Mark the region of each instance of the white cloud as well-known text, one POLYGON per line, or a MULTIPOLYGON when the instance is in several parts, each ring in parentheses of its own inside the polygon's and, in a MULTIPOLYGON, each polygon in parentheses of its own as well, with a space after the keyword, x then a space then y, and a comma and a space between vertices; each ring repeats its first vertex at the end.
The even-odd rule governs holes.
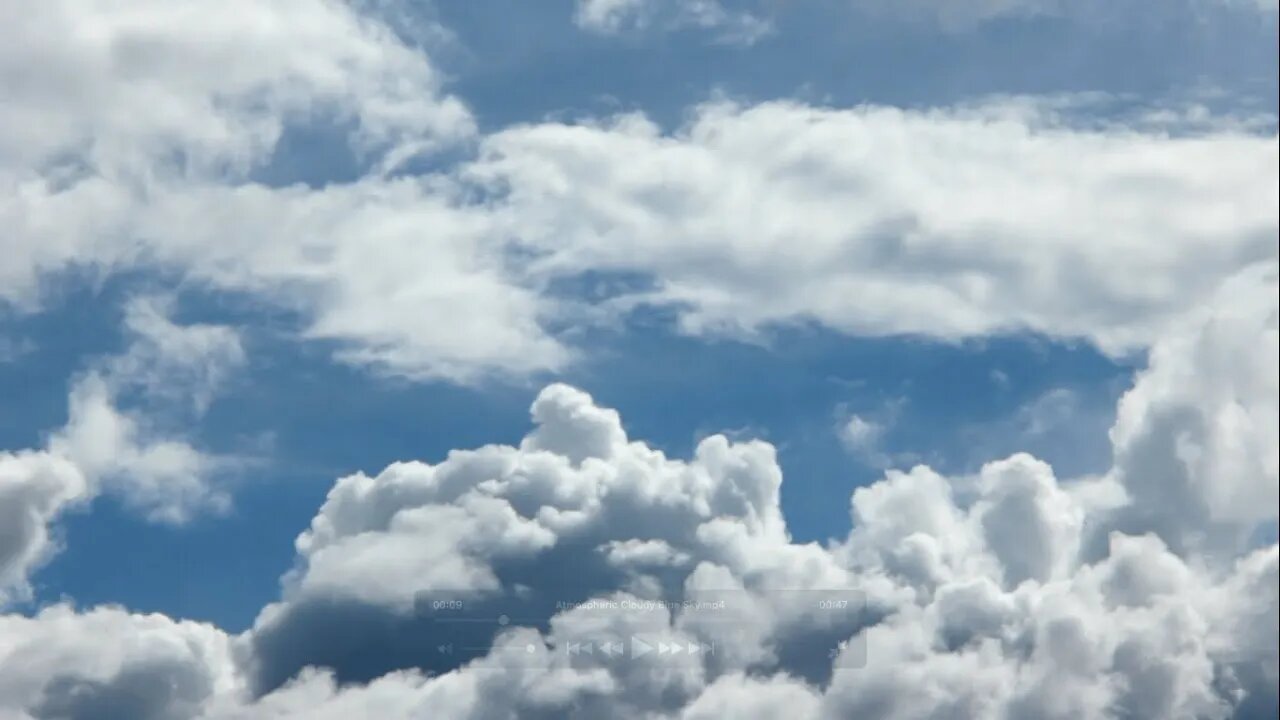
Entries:
POLYGON ((353 140, 360 148, 387 150, 393 157, 423 142, 443 142, 471 133, 471 118, 458 101, 439 95, 437 74, 423 56, 396 39, 388 29, 362 17, 345 4, 323 0, 200 2, 177 6, 158 0, 56 0, 36 6, 5 0, 14 22, 6 25, 0 63, 9 93, 0 158, 10 182, 31 183, 30 170, 70 182, 89 174, 144 183, 166 173, 190 176, 239 174, 267 159, 281 131, 316 114, 329 114, 353 122, 353 140))
POLYGON ((135 196, 112 184, 89 180, 63 192, 40 192, 18 200, 15 220, 25 235, 48 246, 87 244, 90 250, 122 251, 126 256, 99 260, 98 269, 139 264, 176 270, 194 285, 247 294, 299 313, 304 338, 336 341, 340 359, 401 375, 472 381, 489 372, 523 374, 561 366, 569 353, 542 328, 543 316, 553 313, 554 303, 539 298, 534 283, 526 283, 506 253, 506 244, 483 209, 461 205, 460 191, 436 179, 371 180, 315 190, 248 185, 176 184, 154 189, 147 197, 135 196), (117 246, 107 239, 129 237, 131 242, 117 246))
POLYGON ((667 29, 694 28, 713 31, 721 41, 744 44, 754 43, 772 30, 771 23, 759 13, 740 9, 732 9, 719 0, 577 0, 573 21, 583 29, 602 34, 618 34, 622 32, 638 30, 657 25, 667 29))
POLYGON ((340 359, 400 375, 473 381, 490 372, 522 374, 559 367, 568 359, 568 351, 543 328, 543 321, 555 312, 555 304, 538 296, 538 284, 525 280, 520 266, 509 257, 509 242, 483 207, 466 205, 461 188, 441 178, 371 179, 312 192, 301 188, 271 189, 260 186, 180 188, 155 199, 152 207, 122 221, 148 241, 163 264, 183 268, 190 278, 226 290, 250 293, 303 313, 305 337, 338 341, 340 359))
POLYGON ((15 720, 50 718, 124 717, 163 720, 194 717, 209 698, 234 694, 238 680, 231 659, 231 645, 226 635, 212 626, 188 622, 175 622, 164 616, 129 614, 118 608, 104 607, 81 613, 65 605, 54 605, 32 616, 0 615, 0 717, 15 720))
POLYGON ((154 521, 181 523, 200 511, 225 509, 230 497, 212 481, 228 461, 204 452, 183 439, 171 436, 172 430, 156 417, 163 408, 176 405, 198 416, 203 413, 221 382, 245 359, 238 334, 228 327, 198 324, 178 325, 169 320, 167 303, 163 298, 139 297, 126 304, 124 327, 129 344, 124 353, 103 358, 72 382, 68 397, 67 423, 50 434, 44 449, 0 453, 0 604, 30 598, 29 576, 58 549, 50 527, 64 511, 89 502, 102 491, 112 492, 154 521), (133 393, 143 397, 123 407, 119 396, 133 393))
POLYGON ((1197 130, 1172 137, 1158 124, 1137 130, 1065 120, 1055 99, 1004 100, 964 107, 911 111, 882 107, 824 109, 784 101, 744 107, 718 101, 693 109, 687 126, 668 133, 635 115, 580 126, 537 122, 478 138, 462 102, 445 93, 429 58, 374 20, 325 0, 172 6, 150 2, 86 3, 41 3, 1 37, 0 71, 14 89, 0 142, 0 218, 13 237, 0 278, 4 300, 26 309, 39 308, 41 280, 72 267, 104 274, 140 267, 165 270, 197 287, 244 293, 297 313, 302 337, 334 341, 341 360, 400 375, 474 382, 490 374, 524 375, 563 367, 575 356, 560 335, 603 312, 555 290, 561 281, 589 274, 625 273, 653 281, 609 298, 605 319, 645 303, 674 308, 689 333, 751 334, 779 324, 815 322, 839 332, 862 335, 917 334, 945 340, 1025 330, 1095 342, 1108 351, 1144 349, 1173 318, 1206 299, 1220 281, 1248 264, 1275 259, 1277 141, 1240 124, 1201 123, 1197 130), (327 128, 337 136, 332 151, 362 156, 363 177, 320 187, 270 187, 254 182, 253 170, 273 162, 282 133, 297 127, 327 128), (394 177, 385 171, 434 148, 472 145, 479 154, 424 176, 394 177))
POLYGON ((83 474, 72 462, 46 452, 20 451, 16 453, 0 452, 0 608, 13 599, 22 600, 29 598, 31 590, 27 579, 31 571, 45 562, 56 549, 56 544, 50 532, 51 521, 69 506, 83 500, 87 492, 87 482, 83 474))
POLYGON ((239 335, 229 327, 203 324, 177 325, 169 319, 168 299, 141 296, 126 303, 123 326, 131 342, 123 354, 107 357, 73 383, 68 400, 68 422, 49 437, 48 451, 69 460, 103 487, 118 493, 153 520, 182 523, 198 510, 226 508, 230 498, 208 482, 222 461, 197 449, 184 440, 170 438, 148 417, 166 407, 185 408, 196 416, 203 414, 213 395, 229 374, 245 361, 239 335), (142 396, 141 406, 133 410, 121 409, 120 396, 133 393, 142 396))
POLYGON ((893 464, 893 459, 883 449, 884 435, 888 429, 887 421, 870 419, 852 412, 847 418, 842 418, 836 428, 836 435, 851 454, 873 468, 884 469, 893 464))
POLYGON ((116 406, 112 391, 101 375, 91 373, 74 384, 69 399, 68 423, 50 438, 48 450, 56 456, 69 459, 88 476, 116 490, 155 521, 183 522, 194 509, 207 506, 224 507, 229 499, 205 485, 214 461, 184 441, 152 438, 142 429, 137 414, 121 412, 116 406))
POLYGON ((338 339, 350 345, 344 357, 414 374, 461 376, 478 370, 541 369, 559 362, 563 353, 541 330, 528 291, 504 276, 502 242, 478 246, 484 219, 451 210, 449 195, 426 183, 383 181, 384 174, 423 153, 469 140, 475 124, 463 103, 441 92, 439 75, 423 53, 345 3, 326 0, 173 4, 148 0, 109 2, 65 0, 11 8, 15 21, 0 30, 0 69, 10 110, 0 122, 0 218, 10 230, 6 261, 0 268, 0 299, 27 310, 39 308, 41 279, 73 266, 104 274, 136 266, 161 267, 220 288, 260 294, 300 311, 312 337, 338 339), (282 135, 295 127, 333 129, 335 154, 352 153, 369 172, 365 182, 314 191, 299 187, 272 189, 249 182, 255 170, 272 162, 282 135))
POLYGON ((1169 322, 1208 298, 1222 279, 1253 263, 1275 260, 1277 139, 1228 131, 1192 137, 1074 129, 1023 103, 918 112, 876 107, 830 110, 780 102, 745 108, 719 102, 701 108, 680 132, 665 135, 645 119, 629 115, 608 126, 533 125, 513 128, 487 138, 467 174, 506 193, 500 211, 510 233, 542 253, 533 269, 553 277, 595 270, 653 275, 655 287, 614 297, 615 309, 650 303, 677 308, 684 330, 696 333, 752 333, 776 324, 815 321, 839 331, 861 335, 918 334, 948 339, 1019 330, 1090 339, 1111 352, 1142 348, 1169 322))
POLYGON ((1174 549, 1234 555, 1259 523, 1275 517, 1280 500, 1280 424, 1280 337, 1277 333, 1276 271, 1274 267, 1234 278, 1212 300, 1153 347, 1150 365, 1120 402, 1111 436, 1117 458, 1111 476, 1133 499, 1105 527, 1158 533, 1174 549))
POLYGON ((581 27, 601 32, 617 32, 627 22, 641 22, 639 15, 646 10, 647 0, 579 0, 575 12, 574 20, 581 27))
POLYGON ((229 326, 197 323, 180 325, 170 319, 175 310, 173 297, 138 296, 128 300, 123 309, 123 329, 131 341, 126 353, 104 359, 103 372, 117 390, 140 390, 153 400, 189 406, 191 411, 202 414, 207 409, 213 397, 231 374, 245 362, 245 353, 238 332, 229 326))
MULTIPOLYGON (((1042 717, 1265 717, 1276 709, 1278 546, 1205 547, 1183 542, 1198 521, 1211 532, 1220 520, 1173 503, 1143 506, 1142 482, 1162 483, 1184 499, 1180 484, 1231 482, 1227 496, 1265 497, 1276 488, 1267 444, 1251 441, 1221 449, 1223 407, 1262 402, 1254 415, 1265 421, 1276 393, 1252 384, 1271 369, 1271 358, 1241 351, 1275 339, 1275 275, 1253 274, 1232 280, 1218 302, 1172 331, 1124 401, 1115 428, 1117 468, 1102 481, 1126 490, 1142 521, 1167 510, 1169 522, 1119 528, 1110 510, 1027 454, 989 463, 973 478, 946 478, 924 467, 896 472, 852 495, 854 529, 843 542, 826 547, 791 542, 779 506, 781 474, 769 445, 707 437, 688 461, 673 459, 627 436, 618 414, 565 385, 546 388, 531 407, 535 428, 521 444, 453 452, 440 464, 397 463, 376 475, 341 478, 297 546, 300 558, 279 602, 264 609, 252 631, 233 639, 204 627, 108 612, 119 625, 148 624, 127 655, 90 663, 95 634, 82 632, 105 611, 78 614, 61 607, 31 619, 1 619, 19 631, 3 636, 63 649, 57 663, 34 664, 0 684, 0 707, 21 717, 80 703, 132 702, 159 717, 412 717, 427 710, 450 717, 775 717, 784 712, 797 718, 1042 717), (441 659, 434 647, 446 632, 430 608, 436 599, 465 599, 480 616, 508 614, 513 623, 479 630, 488 650, 441 659), (635 636, 717 646, 715 655, 673 656, 566 652, 571 643, 626 642, 635 636), (847 612, 820 611, 796 590, 855 587, 866 599, 847 612), (1142 454, 1127 449, 1162 423, 1176 407, 1178 443, 1150 442, 1142 454), (723 614, 708 616, 683 603, 730 598, 723 614), (1104 531, 1101 552, 1081 551, 1095 529, 1104 531), (1185 454, 1187 445, 1215 449, 1213 458, 1185 454), (143 685, 156 675, 189 680, 143 685), (847 666, 865 646, 865 667, 847 666), (538 630, 520 617, 550 619, 538 630), (1185 476, 1166 474, 1186 462, 1185 476)), ((1275 505, 1259 505, 1249 514, 1226 501, 1223 516, 1241 528, 1276 522, 1275 505)), ((1232 421, 1245 439, 1267 430, 1232 421)))
POLYGON ((740 674, 730 674, 716 679, 678 716, 684 720, 708 720, 730 717, 746 720, 762 720, 784 717, 794 720, 811 720, 819 717, 818 696, 812 688, 784 676, 775 675, 764 680, 740 674))
POLYGON ((860 452, 874 452, 884 430, 879 423, 865 419, 858 415, 854 414, 841 427, 840 436, 850 447, 860 452))

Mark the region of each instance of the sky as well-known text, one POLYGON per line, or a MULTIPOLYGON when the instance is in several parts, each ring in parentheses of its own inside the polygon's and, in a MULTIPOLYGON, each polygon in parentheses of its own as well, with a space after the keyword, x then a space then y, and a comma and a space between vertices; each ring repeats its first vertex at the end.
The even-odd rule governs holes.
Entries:
POLYGON ((1267 0, 471 0, 57 0, 37 5, 0 0, 0 224, 0 719, 121 718, 1251 718, 1277 715, 1280 479, 1276 4, 1267 0))

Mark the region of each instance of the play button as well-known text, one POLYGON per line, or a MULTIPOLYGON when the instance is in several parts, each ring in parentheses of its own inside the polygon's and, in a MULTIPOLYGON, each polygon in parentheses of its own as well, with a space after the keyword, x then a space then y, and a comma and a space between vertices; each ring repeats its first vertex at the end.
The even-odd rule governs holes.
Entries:
POLYGON ((636 658, 640 657, 652 651, 653 647, 644 641, 637 637, 633 636, 631 639, 631 657, 636 658))

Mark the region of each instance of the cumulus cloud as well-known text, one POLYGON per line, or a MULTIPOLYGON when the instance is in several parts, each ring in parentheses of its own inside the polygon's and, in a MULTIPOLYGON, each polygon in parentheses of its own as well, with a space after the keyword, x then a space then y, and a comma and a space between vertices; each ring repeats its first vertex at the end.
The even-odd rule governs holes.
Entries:
POLYGON ((87 479, 73 463, 45 452, 33 451, 20 451, 16 453, 0 452, 0 607, 14 599, 26 599, 30 594, 28 576, 32 569, 42 564, 57 547, 49 529, 52 520, 67 507, 83 499, 87 492, 87 479))
POLYGON ((100 359, 72 382, 68 397, 68 422, 50 434, 44 448, 0 453, 0 603, 30 597, 29 575, 58 549, 52 525, 64 511, 87 503, 102 491, 112 492, 153 521, 181 523, 200 511, 225 509, 229 496, 211 481, 227 461, 202 451, 184 439, 172 436, 168 422, 157 421, 165 408, 178 407, 174 417, 201 415, 218 387, 245 358, 238 334, 229 327, 203 324, 177 325, 169 317, 170 308, 165 298, 139 297, 126 304, 123 329, 130 342, 124 353, 100 359))
POLYGON ((234 638, 206 626, 106 609, 78 612, 59 605, 30 618, 0 617, 0 708, 17 718, 76 715, 88 707, 124 707, 141 717, 471 717, 700 717, 895 718, 952 717, 1269 717, 1277 710, 1280 548, 1241 541, 1250 529, 1276 521, 1274 459, 1275 359, 1276 307, 1274 269, 1235 277, 1206 309, 1172 328, 1123 400, 1114 431, 1116 466, 1102 477, 1068 480, 1025 453, 990 462, 971 477, 945 477, 924 466, 893 472, 852 495, 853 530, 840 543, 793 543, 778 505, 782 475, 771 445, 710 436, 685 460, 672 458, 627 435, 620 416, 574 388, 555 384, 539 394, 531 409, 534 427, 520 444, 453 451, 439 463, 397 462, 378 474, 342 477, 297 543, 298 566, 285 578, 281 600, 264 609, 251 630, 234 638), (1172 499, 1154 502, 1157 486, 1172 499))
POLYGON ((103 607, 80 613, 65 604, 47 607, 31 617, 0 615, 0 718, 19 720, 31 718, 134 718, 150 720, 173 720, 196 717, 210 698, 234 694, 237 682, 228 636, 215 628, 197 623, 173 621, 163 615, 132 615, 118 608, 103 607))
POLYGON ((1277 397, 1280 393, 1280 338, 1278 334, 1275 266, 1233 278, 1195 317, 1156 344, 1151 353, 1151 363, 1119 404, 1116 423, 1111 432, 1116 461, 1111 476, 1132 499, 1101 527, 1157 533, 1176 550, 1234 556, 1260 522, 1273 518, 1280 498, 1277 464, 1280 456, 1277 397))

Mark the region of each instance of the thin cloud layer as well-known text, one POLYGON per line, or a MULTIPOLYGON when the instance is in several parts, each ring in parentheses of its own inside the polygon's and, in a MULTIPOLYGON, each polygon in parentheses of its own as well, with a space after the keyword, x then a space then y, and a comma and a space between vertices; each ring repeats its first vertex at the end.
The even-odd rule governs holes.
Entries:
MULTIPOLYGON (((1216 10, 1273 13, 1277 10, 1276 0, 1213 0, 1207 3, 1184 0, 1162 0, 1156 4, 1126 0, 829 0, 828 5, 847 8, 857 20, 873 18, 923 23, 946 32, 972 32, 986 24, 1003 21, 1055 19, 1088 24, 1136 15, 1148 17, 1166 12, 1173 14, 1190 14, 1216 10)), ((726 33, 727 26, 753 30, 739 33, 736 38, 751 42, 768 33, 778 15, 804 10, 804 3, 781 0, 691 0, 682 4, 671 0, 577 0, 573 20, 580 28, 602 34, 615 34, 649 28, 659 19, 667 19, 666 30, 694 27, 726 33)))
POLYGON ((627 437, 619 415, 564 384, 545 388, 531 408, 535 429, 519 444, 453 452, 441 463, 398 462, 374 477, 357 474, 340 480, 298 543, 298 566, 285 580, 282 600, 264 609, 252 629, 234 638, 206 626, 103 609, 78 613, 60 605, 31 618, 5 617, 0 652, 1 678, 0 711, 17 718, 78 715, 80 707, 166 717, 597 717, 836 717, 1268 717, 1276 711, 1279 549, 1276 545, 1187 543, 1188 536, 1212 538, 1223 521, 1242 531, 1276 522, 1275 506, 1258 504, 1248 512, 1220 497, 1266 498, 1277 490, 1269 426, 1276 414, 1276 355, 1208 351, 1273 346, 1278 322, 1274 270, 1236 277, 1205 311, 1172 329, 1122 402, 1115 429, 1116 466, 1103 477, 1060 480, 1051 467, 1024 453, 989 463, 976 476, 945 478, 925 466, 894 472, 852 494, 853 532, 842 542, 826 546, 791 542, 779 505, 781 474, 771 445, 708 437, 685 462, 627 437), (480 624, 472 652, 437 652, 445 631, 439 609, 455 601, 512 622, 480 624), (796 600, 798 592, 835 588, 861 599, 840 612, 796 600), (635 636, 717 651, 676 656, 630 651, 635 636), (1185 503, 1155 504, 1143 495, 1158 477, 1185 503), (571 646, 624 642, 622 654, 569 652, 571 646), (27 663, 20 659, 34 646, 57 649, 57 661, 27 663), (95 646, 113 633, 134 639, 108 655, 95 646), (691 602, 732 598, 716 615, 699 612, 691 602), (1104 538, 1101 552, 1088 548, 1096 532, 1104 538))

